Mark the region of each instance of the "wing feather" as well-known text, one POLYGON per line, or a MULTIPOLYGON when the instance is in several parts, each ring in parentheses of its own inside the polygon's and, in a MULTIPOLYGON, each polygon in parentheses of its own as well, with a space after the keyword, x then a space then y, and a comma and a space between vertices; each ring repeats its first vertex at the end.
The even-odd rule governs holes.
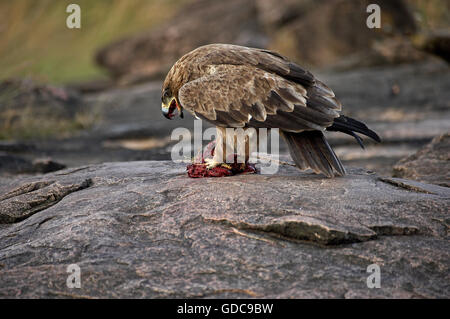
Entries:
POLYGON ((247 65, 224 65, 215 65, 214 72, 210 72, 198 78, 183 85, 178 92, 178 98, 182 107, 202 118, 206 119, 216 125, 226 127, 242 127, 246 126, 257 127, 277 128, 292 132, 299 132, 305 130, 323 130, 332 124, 334 119, 339 116, 340 103, 334 98, 334 93, 318 81, 317 88, 314 84, 307 89, 302 85, 275 74, 247 65))
POLYGON ((309 87, 314 84, 316 80, 312 74, 308 71, 279 54, 270 50, 246 47, 228 44, 211 44, 202 46, 189 53, 190 62, 197 65, 214 66, 223 64, 232 65, 247 65, 252 66, 270 73, 276 74, 296 83, 309 87))

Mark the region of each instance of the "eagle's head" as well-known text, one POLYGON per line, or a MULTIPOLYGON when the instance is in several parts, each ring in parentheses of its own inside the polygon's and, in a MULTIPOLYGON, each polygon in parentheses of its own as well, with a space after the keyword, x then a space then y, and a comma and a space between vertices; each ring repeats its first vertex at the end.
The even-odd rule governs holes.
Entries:
POLYGON ((174 96, 169 87, 165 87, 167 88, 163 88, 162 95, 161 100, 162 98, 162 107, 161 105, 162 112, 165 117, 169 119, 172 119, 176 114, 178 110, 178 112, 181 118, 183 118, 183 115, 182 108, 179 103, 176 97, 174 96))

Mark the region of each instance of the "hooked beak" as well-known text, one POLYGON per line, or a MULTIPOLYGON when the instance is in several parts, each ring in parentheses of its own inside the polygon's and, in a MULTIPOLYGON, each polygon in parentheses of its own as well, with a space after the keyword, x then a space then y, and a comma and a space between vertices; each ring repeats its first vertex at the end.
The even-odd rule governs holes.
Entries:
POLYGON ((168 104, 162 103, 162 108, 161 106, 162 114, 168 119, 172 119, 176 114, 176 110, 179 113, 181 118, 183 118, 183 114, 182 109, 179 105, 176 100, 176 98, 172 98, 168 104))
POLYGON ((163 102, 162 104, 162 108, 161 106, 162 113, 167 119, 171 119, 172 116, 173 118, 173 114, 169 111, 170 107, 166 106, 163 102))

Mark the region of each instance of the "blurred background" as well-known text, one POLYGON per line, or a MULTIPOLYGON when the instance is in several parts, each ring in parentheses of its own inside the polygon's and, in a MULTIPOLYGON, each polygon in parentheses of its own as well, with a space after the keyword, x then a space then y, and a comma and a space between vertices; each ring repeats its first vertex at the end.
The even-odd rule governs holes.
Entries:
MULTIPOLYGON (((363 121, 382 136, 383 144, 374 144, 366 139, 366 151, 361 150, 352 138, 339 134, 329 133, 330 142, 346 165, 363 167, 381 175, 407 177, 449 187, 450 137, 450 2, 446 0, 232 0, 105 0, 101 1, 75 0, 0 0, 0 178, 12 178, 19 174, 38 174, 88 164, 114 161, 170 159, 170 132, 176 127, 193 128, 193 117, 168 121, 160 113, 160 88, 165 75, 173 63, 184 54, 198 46, 210 43, 231 43, 275 50, 307 68, 334 90, 343 105, 345 114, 363 121), (366 25, 367 7, 371 2, 381 6, 381 29, 369 29, 366 25), (66 8, 71 2, 81 6, 81 29, 68 29, 66 8)), ((288 153, 284 144, 281 152, 288 153)))

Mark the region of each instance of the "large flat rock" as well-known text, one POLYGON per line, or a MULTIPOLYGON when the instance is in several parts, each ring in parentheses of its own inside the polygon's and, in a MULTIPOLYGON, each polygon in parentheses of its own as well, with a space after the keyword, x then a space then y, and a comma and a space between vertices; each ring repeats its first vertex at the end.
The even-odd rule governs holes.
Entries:
POLYGON ((431 297, 450 297, 448 234, 450 192, 448 188, 395 178, 382 178, 359 169, 349 169, 348 176, 329 180, 284 164, 276 175, 244 175, 224 178, 188 179, 184 165, 165 161, 144 161, 83 166, 36 177, 5 178, 0 181, 0 291, 1 297, 193 297, 272 297, 276 298, 329 297, 431 297), (76 263, 81 269, 81 289, 66 287, 67 266, 76 263), (381 271, 381 288, 369 289, 366 284, 368 265, 379 264, 381 271))

